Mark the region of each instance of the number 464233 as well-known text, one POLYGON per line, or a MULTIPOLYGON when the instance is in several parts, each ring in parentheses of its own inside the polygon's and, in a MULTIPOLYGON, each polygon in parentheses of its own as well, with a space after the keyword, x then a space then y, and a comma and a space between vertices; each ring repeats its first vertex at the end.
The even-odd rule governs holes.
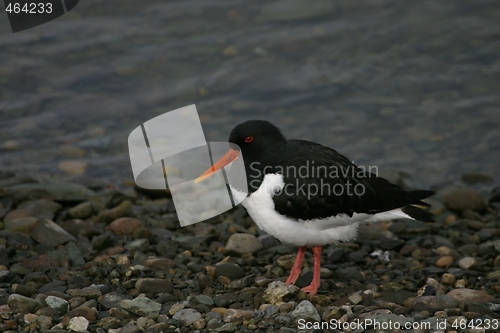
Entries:
POLYGON ((52 13, 52 3, 26 3, 21 7, 21 3, 9 3, 7 7, 6 8, 6 12, 18 14, 19 13, 34 14, 43 14, 47 13, 48 14, 52 13))

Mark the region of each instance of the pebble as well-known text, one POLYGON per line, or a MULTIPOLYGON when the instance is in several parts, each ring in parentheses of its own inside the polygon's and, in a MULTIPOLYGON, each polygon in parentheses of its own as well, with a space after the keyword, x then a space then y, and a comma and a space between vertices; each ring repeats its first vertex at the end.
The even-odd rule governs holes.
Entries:
POLYGON ((236 330, 236 325, 233 323, 226 323, 219 327, 214 329, 217 332, 232 332, 236 330))
POLYGON ((141 332, 141 329, 134 324, 135 323, 129 322, 120 330, 120 333, 137 333, 141 332))
POLYGON ((161 308, 161 304, 154 301, 146 297, 138 297, 132 300, 123 300, 121 303, 121 307, 126 310, 141 316, 146 316, 151 315, 158 314, 161 308))
POLYGON ((448 295, 439 295, 435 296, 420 296, 416 298, 413 303, 412 307, 414 311, 428 311, 431 313, 433 313, 440 310, 444 310, 450 308, 455 308, 459 307, 458 301, 448 295))
POLYGON ((223 318, 225 322, 237 322, 241 321, 250 320, 253 316, 253 311, 247 310, 232 309, 228 309, 225 313, 223 317, 223 318))
POLYGON ((228 253, 234 252, 241 255, 249 253, 255 253, 264 248, 262 244, 254 235, 241 233, 237 233, 230 236, 227 242, 225 249, 228 253))
POLYGON ((243 278, 245 274, 243 270, 237 265, 228 263, 224 263, 219 265, 218 264, 215 268, 215 272, 214 270, 215 277, 224 276, 232 280, 243 278))
POLYGON ((435 266, 444 268, 448 267, 452 264, 454 260, 452 256, 448 255, 446 255, 441 257, 435 262, 435 266))
POLYGON ((70 331, 81 332, 86 332, 89 325, 89 321, 84 317, 74 317, 70 319, 70 320, 67 327, 70 331))
POLYGON ((142 278, 137 280, 135 287, 138 291, 143 293, 150 294, 171 293, 173 290, 173 285, 171 281, 166 279, 144 278, 142 278))
POLYGON ((442 275, 441 279, 441 283, 445 284, 446 285, 453 285, 456 279, 456 277, 452 274, 446 273, 442 275))
POLYGON ((173 315, 173 319, 175 319, 179 321, 183 326, 189 326, 195 322, 196 321, 202 318, 202 317, 201 313, 193 309, 187 308, 189 309, 183 309, 177 312, 173 315))
POLYGON ((460 259, 458 263, 459 267, 464 270, 468 270, 474 267, 475 267, 477 262, 475 258, 471 257, 465 257, 461 259, 460 259))
POLYGON ((81 304, 77 307, 68 312, 63 316, 71 318, 80 316, 84 317, 89 321, 94 322, 96 319, 96 312, 91 308, 85 305, 83 305, 85 299, 83 299, 81 304))
POLYGON ((199 303, 199 304, 203 304, 209 306, 213 306, 214 304, 214 302, 212 298, 206 295, 199 295, 195 296, 195 301, 199 303))
POLYGON ((119 308, 121 303, 125 298, 126 300, 126 296, 116 292, 112 292, 101 296, 98 299, 99 304, 105 308, 103 309, 119 308))
POLYGON ((496 271, 491 272, 486 275, 486 279, 493 280, 500 280, 500 270, 496 270, 496 271))
POLYGON ((473 189, 467 188, 457 188, 450 191, 444 198, 444 202, 446 206, 450 209, 461 213, 467 210, 482 212, 485 208, 485 202, 481 195, 477 191, 473 189))
POLYGON ((298 304, 296 308, 292 311, 291 316, 294 319, 304 319, 306 320, 311 319, 317 322, 319 322, 321 319, 319 315, 317 310, 311 302, 306 300, 303 300, 298 304))
POLYGON ((45 245, 52 247, 72 241, 76 241, 76 239, 57 224, 51 221, 44 218, 41 218, 36 221, 30 234, 33 239, 39 243, 45 245))
POLYGON ((48 295, 45 299, 46 304, 51 308, 55 309, 56 310, 61 313, 65 313, 69 311, 69 304, 66 300, 59 297, 48 295))
POLYGON ((11 294, 8 298, 7 303, 12 311, 20 313, 32 313, 39 309, 43 307, 43 304, 37 300, 24 296, 17 294, 11 294))
POLYGON ((129 235, 134 233, 135 231, 143 226, 142 222, 139 219, 127 217, 123 217, 115 220, 108 225, 105 229, 111 231, 116 235, 129 235))
POLYGON ((289 297, 297 293, 299 289, 296 285, 288 285, 280 281, 274 281, 269 284, 262 297, 265 301, 269 303, 274 305, 279 306, 280 303, 284 302, 283 298, 289 297))
POLYGON ((78 205, 67 210, 67 216, 71 218, 78 219, 85 219, 89 217, 94 213, 95 209, 94 205, 90 202, 86 201, 79 204, 78 205))
POLYGON ((482 290, 476 290, 465 288, 459 289, 454 289, 448 292, 447 295, 453 298, 459 302, 468 302, 485 303, 494 301, 495 297, 482 290))

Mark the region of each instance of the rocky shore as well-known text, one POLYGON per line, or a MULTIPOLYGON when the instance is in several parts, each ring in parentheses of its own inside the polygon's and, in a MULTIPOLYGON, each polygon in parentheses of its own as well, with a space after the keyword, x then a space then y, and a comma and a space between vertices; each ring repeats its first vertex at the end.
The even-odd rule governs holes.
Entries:
POLYGON ((310 297, 299 289, 311 280, 312 254, 306 253, 305 271, 294 287, 283 284, 294 261, 295 247, 283 244, 258 230, 244 209, 240 207, 204 222, 183 228, 179 225, 172 200, 167 195, 137 191, 130 182, 121 190, 103 180, 82 176, 60 179, 43 176, 23 176, 10 171, 0 171, 0 332, 100 332, 119 333, 159 332, 380 332, 373 325, 361 328, 352 326, 324 327, 313 326, 326 322, 339 324, 361 322, 398 323, 400 329, 386 329, 385 332, 497 332, 500 326, 500 191, 482 186, 490 178, 480 174, 465 175, 459 184, 436 187, 437 194, 428 201, 436 218, 435 223, 401 220, 363 226, 356 241, 324 247, 322 268, 322 284, 318 294, 310 297), (431 323, 435 329, 403 330, 404 324, 431 323))

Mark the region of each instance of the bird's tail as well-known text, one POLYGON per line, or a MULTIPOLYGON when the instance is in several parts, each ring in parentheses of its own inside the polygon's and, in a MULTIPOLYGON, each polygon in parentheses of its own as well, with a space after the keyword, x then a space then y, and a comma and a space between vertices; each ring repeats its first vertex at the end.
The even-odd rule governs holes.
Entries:
POLYGON ((402 211, 411 217, 417 220, 425 222, 434 222, 433 215, 432 213, 424 209, 425 207, 429 207, 430 205, 422 201, 421 200, 433 195, 434 193, 433 191, 423 190, 417 190, 413 191, 410 191, 414 199, 413 203, 402 208, 402 211))

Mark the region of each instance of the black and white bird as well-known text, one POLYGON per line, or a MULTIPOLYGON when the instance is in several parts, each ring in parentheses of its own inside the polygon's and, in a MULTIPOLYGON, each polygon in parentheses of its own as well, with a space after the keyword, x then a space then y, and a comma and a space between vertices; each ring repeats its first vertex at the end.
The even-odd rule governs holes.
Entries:
POLYGON ((232 187, 233 193, 246 196, 241 203, 259 228, 285 243, 300 247, 286 284, 294 284, 300 275, 303 257, 307 246, 312 247, 314 258, 313 278, 311 284, 302 289, 311 294, 316 294, 320 285, 320 265, 322 246, 356 239, 359 224, 403 218, 414 219, 432 222, 432 214, 419 207, 430 206, 421 200, 433 195, 433 191, 423 190, 407 191, 368 171, 355 165, 345 157, 332 149, 317 143, 303 140, 287 140, 276 126, 266 120, 250 120, 236 126, 230 133, 229 142, 236 144, 238 148, 229 150, 224 156, 195 181, 198 182, 206 178, 242 155, 245 168, 248 191, 244 193, 232 187))

